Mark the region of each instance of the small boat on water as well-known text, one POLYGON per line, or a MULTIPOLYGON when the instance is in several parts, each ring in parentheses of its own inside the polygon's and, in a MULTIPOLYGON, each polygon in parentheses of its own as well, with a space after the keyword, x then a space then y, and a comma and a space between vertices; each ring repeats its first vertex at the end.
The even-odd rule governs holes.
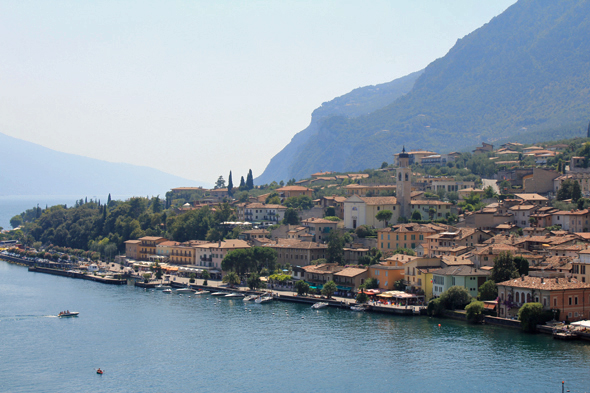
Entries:
POLYGON ((211 292, 209 291, 201 290, 203 291, 196 291, 195 294, 196 295, 208 294, 211 292))
POLYGON ((254 300, 259 296, 257 295, 248 295, 243 298, 243 302, 244 300, 245 302, 254 300))
POLYGON ((58 317, 62 318, 63 317, 71 317, 78 316, 79 314, 79 312, 77 312, 63 311, 58 314, 58 317))
POLYGON ((273 300, 273 297, 270 295, 266 295, 262 296, 258 296, 255 300, 255 303, 261 304, 262 303, 268 302, 273 300))
POLYGON ((171 294, 172 292, 172 291, 169 287, 168 289, 164 289, 162 292, 167 294, 171 294))
POLYGON ((362 312, 367 310, 366 306, 362 305, 354 305, 349 308, 353 311, 362 312))
POLYGON ((244 297, 245 295, 241 293, 238 293, 235 292, 228 294, 223 297, 244 297))
POLYGON ((156 290, 163 290, 171 288, 172 287, 168 286, 165 285, 160 284, 153 288, 156 290))
POLYGON ((319 309, 327 307, 330 304, 326 302, 319 302, 314 304, 310 307, 313 309, 319 309))
POLYGON ((212 295, 210 296, 224 296, 228 294, 227 292, 215 292, 210 294, 212 295))
POLYGON ((97 374, 102 375, 103 373, 103 372, 100 368, 96 370, 97 374))
POLYGON ((194 292, 194 290, 190 288, 180 288, 176 289, 176 292, 179 293, 185 293, 194 292))

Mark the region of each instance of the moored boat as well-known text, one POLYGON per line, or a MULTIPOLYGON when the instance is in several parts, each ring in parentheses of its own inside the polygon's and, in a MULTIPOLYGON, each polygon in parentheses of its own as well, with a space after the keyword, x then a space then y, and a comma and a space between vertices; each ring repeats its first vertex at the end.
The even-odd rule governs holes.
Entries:
POLYGON ((330 304, 326 302, 319 302, 314 304, 310 307, 313 309, 319 309, 327 307, 330 304))
POLYGON ((179 288, 175 290, 178 293, 185 293, 194 292, 194 290, 190 288, 179 288))
POLYGON ((228 294, 227 292, 219 291, 221 292, 217 292, 211 293, 211 296, 224 296, 228 294))
POLYGON ((168 286, 165 285, 160 284, 154 287, 155 290, 163 290, 171 288, 172 287, 168 286))
POLYGON ((259 296, 257 295, 249 295, 245 297, 244 297, 243 301, 250 301, 254 300, 259 296))
POLYGON ((171 294, 172 292, 172 291, 169 287, 168 289, 164 289, 162 292, 167 294, 171 294))
POLYGON ((262 295, 255 299, 255 303, 259 303, 259 304, 271 301, 273 300, 273 297, 270 295, 266 295, 262 296, 262 295))
POLYGON ((196 291, 195 294, 196 295, 208 294, 211 292, 209 291, 201 290, 203 291, 196 291))
POLYGON ((244 297, 245 295, 241 293, 238 293, 235 292, 225 295, 225 297, 244 297))
POLYGON ((354 305, 349 308, 353 311, 362 312, 367 310, 365 309, 367 309, 365 305, 354 305))

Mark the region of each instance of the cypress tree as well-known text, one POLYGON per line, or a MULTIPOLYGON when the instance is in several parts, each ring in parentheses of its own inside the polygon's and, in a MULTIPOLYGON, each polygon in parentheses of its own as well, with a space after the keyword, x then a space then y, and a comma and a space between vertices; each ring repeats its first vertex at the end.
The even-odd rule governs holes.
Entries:
POLYGON ((252 170, 250 169, 247 176, 246 185, 247 189, 249 190, 253 189, 254 185, 253 183, 253 179, 252 170))
POLYGON ((240 190, 242 190, 246 188, 246 184, 244 180, 244 178, 245 177, 241 176, 240 187, 239 185, 240 190))
POLYGON ((111 195, 110 193, 108 194, 107 205, 110 205, 111 201, 111 195))
POLYGON ((233 194, 233 185, 232 176, 232 172, 230 171, 229 175, 228 184, 227 189, 228 187, 228 194, 231 195, 233 194))

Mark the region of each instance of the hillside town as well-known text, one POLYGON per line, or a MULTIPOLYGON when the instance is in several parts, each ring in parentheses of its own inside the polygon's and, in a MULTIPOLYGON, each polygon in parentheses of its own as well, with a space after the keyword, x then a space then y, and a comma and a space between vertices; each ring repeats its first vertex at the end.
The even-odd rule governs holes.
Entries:
POLYGON ((567 163, 559 159, 556 169, 546 166, 572 148, 562 143, 544 147, 508 143, 495 150, 491 144, 484 143, 473 152, 473 156, 482 155, 490 163, 501 168, 493 180, 444 175, 429 175, 415 169, 449 168, 461 153, 439 154, 428 151, 403 151, 395 155, 393 165, 386 165, 370 174, 318 172, 305 179, 245 198, 226 186, 210 190, 186 188, 173 189, 166 198, 172 200, 182 193, 197 191, 205 197, 193 201, 175 200, 179 214, 209 206, 215 209, 222 202, 230 204, 234 212, 232 221, 222 223, 237 237, 210 241, 197 239, 180 242, 157 236, 146 236, 125 241, 125 257, 128 262, 140 266, 151 263, 188 269, 200 276, 206 271, 207 277, 222 279, 228 272, 223 270, 223 261, 232 251, 260 247, 275 250, 277 264, 283 268, 288 278, 284 284, 292 287, 299 279, 308 284, 312 292, 333 280, 337 285, 337 295, 353 298, 370 283, 379 300, 387 302, 394 292, 405 292, 424 304, 439 297, 452 286, 464 287, 472 297, 487 301, 485 306, 500 318, 516 318, 522 305, 533 302, 542 304, 544 310, 559 313, 561 319, 572 322, 590 318, 590 271, 585 268, 590 263, 588 202, 590 171, 587 158, 571 155, 567 163), (493 280, 496 261, 507 259, 525 262, 500 281, 496 281, 493 298, 482 299, 481 286, 493 280))

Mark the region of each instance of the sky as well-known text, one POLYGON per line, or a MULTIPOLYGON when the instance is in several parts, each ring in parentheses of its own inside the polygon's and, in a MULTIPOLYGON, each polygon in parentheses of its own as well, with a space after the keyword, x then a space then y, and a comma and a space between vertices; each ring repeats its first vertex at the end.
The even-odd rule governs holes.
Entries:
POLYGON ((457 41, 504 11, 516 0, 430 0, 348 1, 344 0, 282 1, 52 1, 0 0, 0 132, 60 151, 109 161, 148 166, 188 179, 213 184, 218 177, 233 172, 234 183, 251 168, 255 177, 262 173, 272 157, 288 144, 292 137, 308 125, 314 108, 358 87, 388 82, 424 68, 432 61, 445 55, 457 41))

